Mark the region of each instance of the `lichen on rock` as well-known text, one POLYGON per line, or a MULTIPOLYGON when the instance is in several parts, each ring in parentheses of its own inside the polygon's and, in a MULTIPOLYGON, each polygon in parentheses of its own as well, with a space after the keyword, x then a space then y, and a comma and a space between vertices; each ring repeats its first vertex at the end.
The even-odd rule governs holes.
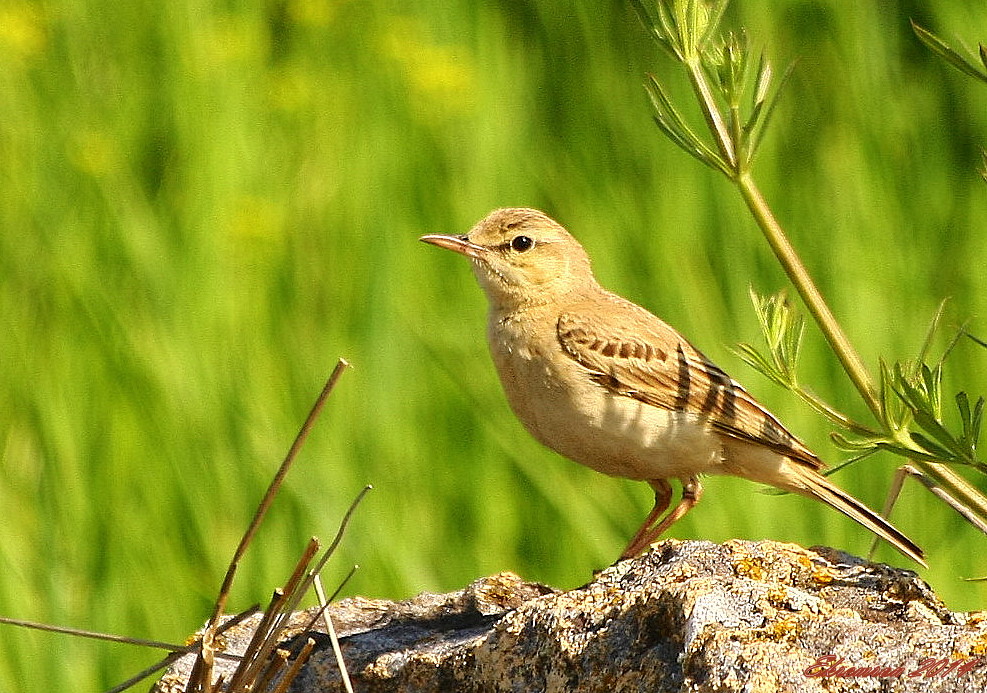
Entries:
MULTIPOLYGON (((476 581, 462 590, 444 595, 424 594, 403 602, 350 598, 331 605, 330 610, 350 676, 359 692, 489 691, 621 692, 792 691, 967 691, 987 687, 987 619, 951 612, 917 574, 828 549, 807 550, 795 545, 772 542, 728 541, 721 545, 709 542, 664 540, 638 558, 622 561, 603 571, 583 587, 562 593, 506 572, 476 581)), ((342 690, 335 657, 326 642, 311 658, 290 690, 309 693, 342 690)), ((250 637, 249 620, 227 635, 231 650, 250 637)), ((163 681, 180 681, 187 661, 176 666, 163 681)))

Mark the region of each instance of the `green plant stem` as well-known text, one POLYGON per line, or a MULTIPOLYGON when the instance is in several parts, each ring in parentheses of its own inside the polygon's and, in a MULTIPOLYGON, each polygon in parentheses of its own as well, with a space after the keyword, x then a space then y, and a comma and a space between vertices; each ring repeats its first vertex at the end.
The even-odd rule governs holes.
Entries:
MULTIPOLYGON (((826 303, 750 175, 746 170, 738 175, 736 182, 741 194, 780 262, 839 359, 845 370, 877 419, 883 423, 884 416, 868 372, 826 303)), ((933 479, 953 497, 969 507, 982 518, 987 519, 987 498, 960 476, 943 464, 911 459, 911 464, 933 479)), ((904 440, 902 444, 911 445, 911 440, 904 440)))
POLYGON ((697 54, 687 57, 684 61, 693 88, 700 102, 701 110, 723 156, 733 173, 732 177, 745 201, 765 235, 772 249, 849 376, 878 421, 884 421, 883 411, 869 373, 832 313, 752 178, 745 162, 748 158, 741 154, 742 138, 731 136, 729 128, 719 109, 701 64, 701 57, 697 54))
POLYGON ((747 158, 737 151, 743 142, 730 136, 730 131, 720 111, 701 65, 701 58, 695 54, 684 61, 693 88, 700 102, 702 112, 724 158, 733 172, 732 177, 781 264, 849 376, 878 421, 884 421, 883 412, 869 373, 829 308, 750 175, 745 162, 747 158))
POLYGON ((813 409, 822 415, 830 419, 833 423, 859 435, 870 436, 877 436, 881 435, 879 431, 865 426, 843 414, 796 383, 792 383, 788 387, 813 409))
MULTIPOLYGON (((828 306, 750 174, 749 167, 751 152, 745 151, 745 142, 735 123, 732 132, 721 112, 701 64, 701 57, 697 51, 690 55, 680 54, 708 127, 715 140, 722 160, 717 167, 732 179, 765 236, 774 253, 856 388, 879 423, 887 429, 886 416, 869 372, 828 306)), ((987 521, 987 498, 944 464, 912 459, 912 464, 987 521)), ((912 443, 908 440, 903 442, 906 446, 912 443)))
POLYGON ((737 176, 736 183, 743 198, 765 235, 770 246, 849 376, 866 403, 879 421, 884 421, 882 409, 870 376, 861 359, 849 341, 769 207, 748 171, 743 171, 737 176))

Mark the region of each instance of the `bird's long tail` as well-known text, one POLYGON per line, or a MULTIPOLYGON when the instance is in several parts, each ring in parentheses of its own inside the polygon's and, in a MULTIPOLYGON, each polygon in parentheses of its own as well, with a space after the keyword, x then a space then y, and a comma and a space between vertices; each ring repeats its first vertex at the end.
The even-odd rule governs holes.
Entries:
POLYGON ((865 527, 894 546, 899 552, 923 566, 928 567, 923 558, 924 552, 920 547, 889 522, 845 491, 836 486, 825 477, 813 470, 796 464, 798 468, 798 477, 805 487, 801 489, 793 489, 805 495, 821 500, 865 527))

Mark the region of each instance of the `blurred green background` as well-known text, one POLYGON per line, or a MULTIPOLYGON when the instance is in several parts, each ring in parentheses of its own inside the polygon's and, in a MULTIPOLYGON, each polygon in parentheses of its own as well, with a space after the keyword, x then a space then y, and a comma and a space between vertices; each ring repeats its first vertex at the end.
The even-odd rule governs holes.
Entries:
MULTIPOLYGON (((426 232, 463 232, 494 207, 524 205, 545 209, 587 245, 602 283, 661 314, 749 388, 827 459, 839 462, 825 422, 742 364, 729 348, 760 337, 746 290, 773 292, 787 283, 729 184, 666 142, 653 124, 642 83, 649 70, 682 87, 626 3, 537 0, 388 2, 365 0, 257 0, 250 2, 72 0, 1 2, 0 15, 0 614, 179 642, 204 621, 234 547, 267 483, 339 355, 354 363, 337 389, 239 573, 230 608, 265 600, 288 574, 308 535, 330 539, 346 506, 366 482, 374 485, 325 577, 330 586, 357 562, 361 564, 345 593, 394 598, 458 588, 476 577, 507 569, 564 589, 579 586, 616 557, 651 505, 647 485, 602 477, 539 447, 509 412, 485 349, 483 299, 464 260, 417 242, 426 232)), ((987 90, 939 62, 911 35, 909 17, 952 39, 987 40, 987 14, 976 2, 735 1, 726 25, 745 26, 779 66, 798 61, 757 163, 756 177, 867 363, 914 355, 939 300, 952 297, 946 321, 986 334, 987 185, 976 175, 980 146, 987 143, 987 90)), ((841 515, 801 498, 764 495, 750 482, 715 478, 700 508, 673 530, 681 538, 769 538, 866 552, 872 537, 841 515)), ((92 690, 116 684, 161 653, 0 626, 0 690, 92 690)), ((987 587, 960 579, 987 574, 986 539, 913 483, 895 510, 895 522, 927 549, 931 568, 923 573, 956 610, 981 608, 987 587)), ((804 347, 802 378, 824 397, 866 420, 865 411, 814 328, 804 347)), ((871 458, 836 479, 875 508, 882 504, 896 460, 871 458)), ((987 352, 964 340, 946 368, 950 387, 984 393, 987 352)), ((914 569, 886 546, 877 557, 914 569)))

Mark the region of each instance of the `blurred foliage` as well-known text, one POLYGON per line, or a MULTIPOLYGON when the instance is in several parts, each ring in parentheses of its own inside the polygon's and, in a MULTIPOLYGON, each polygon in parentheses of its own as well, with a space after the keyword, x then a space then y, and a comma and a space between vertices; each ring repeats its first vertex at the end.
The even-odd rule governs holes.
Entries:
MULTIPOLYGON (((352 362, 243 565, 230 608, 266 600, 311 534, 331 536, 347 504, 366 482, 376 487, 358 511, 336 560, 338 574, 362 565, 346 591, 389 598, 456 588, 471 579, 503 569, 569 588, 613 560, 650 505, 646 485, 601 477, 537 446, 507 409, 484 345, 484 302, 466 266, 416 243, 420 233, 464 230, 493 207, 530 204, 558 218, 586 244, 604 284, 661 314, 742 382, 829 461, 841 460, 822 419, 746 367, 728 348, 759 333, 747 288, 772 294, 786 282, 741 203, 715 172, 682 155, 652 125, 644 74, 667 64, 623 0, 579 6, 554 0, 394 3, 366 0, 274 0, 240 3, 9 0, 0 7, 0 503, 0 614, 179 642, 203 621, 240 533, 338 355, 352 362)), ((908 353, 943 297, 953 297, 947 325, 987 314, 984 270, 987 199, 976 169, 987 131, 982 91, 920 45, 908 21, 968 42, 987 34, 987 14, 958 3, 848 5, 832 0, 735 1, 726 10, 728 25, 748 27, 781 66, 797 61, 758 150, 757 179, 868 365, 882 354, 908 353)), ((711 479, 702 509, 675 527, 680 538, 767 538, 865 551, 870 538, 850 522, 801 498, 765 496, 743 480, 711 479)), ((95 689, 115 684, 158 656, 156 652, 0 628, 0 689, 95 689)), ((924 493, 905 490, 894 521, 929 551, 928 577, 954 608, 980 608, 987 588, 957 579, 985 572, 977 532, 924 493)), ((806 328, 799 375, 851 417, 866 414, 816 331, 806 328)), ((839 474, 839 482, 874 507, 885 495, 894 461, 882 453, 839 474)), ((984 392, 983 350, 963 340, 942 375, 946 391, 984 392)), ((669 77, 672 96, 689 85, 669 77)))

